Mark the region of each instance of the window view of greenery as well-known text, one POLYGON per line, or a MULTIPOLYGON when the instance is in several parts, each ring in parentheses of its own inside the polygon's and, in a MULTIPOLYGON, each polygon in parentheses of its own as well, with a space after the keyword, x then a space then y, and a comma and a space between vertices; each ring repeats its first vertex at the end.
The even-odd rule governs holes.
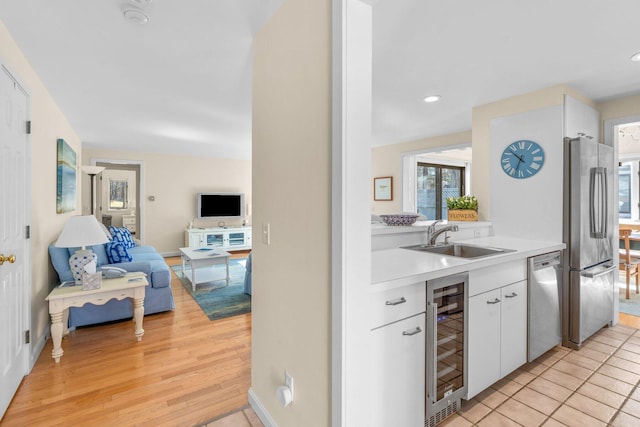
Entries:
POLYGON ((619 168, 619 218, 631 218, 631 200, 632 196, 631 191, 632 191, 631 178, 631 163, 623 163, 619 168))
POLYGON ((426 216, 428 220, 446 219, 448 211, 446 201, 447 197, 457 197, 464 194, 464 183, 465 167, 459 167, 422 163, 418 163, 417 170, 417 207, 418 213, 426 216))

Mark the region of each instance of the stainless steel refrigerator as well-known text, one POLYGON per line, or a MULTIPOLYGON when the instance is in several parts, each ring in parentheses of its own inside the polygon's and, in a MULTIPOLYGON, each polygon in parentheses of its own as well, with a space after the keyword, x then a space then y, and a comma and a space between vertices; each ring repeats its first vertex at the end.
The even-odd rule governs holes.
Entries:
POLYGON ((563 295, 563 344, 570 347, 579 348, 585 340, 605 325, 609 325, 613 321, 614 288, 617 266, 613 264, 613 236, 614 232, 613 211, 613 148, 584 137, 573 139, 565 138, 564 156, 565 166, 564 199, 564 240, 567 246, 565 257, 565 273, 563 295))

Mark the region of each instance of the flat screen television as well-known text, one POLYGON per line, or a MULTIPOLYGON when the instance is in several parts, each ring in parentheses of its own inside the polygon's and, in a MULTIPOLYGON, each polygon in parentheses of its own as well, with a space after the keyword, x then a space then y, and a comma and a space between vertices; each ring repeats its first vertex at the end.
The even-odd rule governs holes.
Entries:
POLYGON ((244 217, 244 193, 197 193, 197 217, 201 219, 220 219, 224 218, 228 219, 244 217))

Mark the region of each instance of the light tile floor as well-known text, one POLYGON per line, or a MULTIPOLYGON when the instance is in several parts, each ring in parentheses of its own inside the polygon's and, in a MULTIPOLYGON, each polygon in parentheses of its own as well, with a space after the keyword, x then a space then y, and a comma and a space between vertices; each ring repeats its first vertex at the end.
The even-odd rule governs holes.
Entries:
POLYGON ((459 427, 478 426, 482 427, 511 426, 567 426, 586 427, 593 426, 640 427, 640 330, 620 325, 600 330, 577 351, 562 347, 556 347, 534 361, 523 366, 469 401, 462 401, 461 410, 440 424, 445 427, 459 427))
POLYGON ((203 427, 264 427, 264 426, 255 413, 250 407, 246 407, 237 411, 214 420, 212 420, 204 424, 203 427))

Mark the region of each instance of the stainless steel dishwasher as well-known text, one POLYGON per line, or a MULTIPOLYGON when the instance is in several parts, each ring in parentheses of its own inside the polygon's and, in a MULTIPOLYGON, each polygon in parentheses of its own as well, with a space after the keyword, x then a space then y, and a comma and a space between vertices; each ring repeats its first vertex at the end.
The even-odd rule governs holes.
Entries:
POLYGON ((528 258, 528 362, 532 361, 550 349, 562 342, 561 319, 561 307, 560 303, 562 272, 562 255, 559 251, 528 258))

